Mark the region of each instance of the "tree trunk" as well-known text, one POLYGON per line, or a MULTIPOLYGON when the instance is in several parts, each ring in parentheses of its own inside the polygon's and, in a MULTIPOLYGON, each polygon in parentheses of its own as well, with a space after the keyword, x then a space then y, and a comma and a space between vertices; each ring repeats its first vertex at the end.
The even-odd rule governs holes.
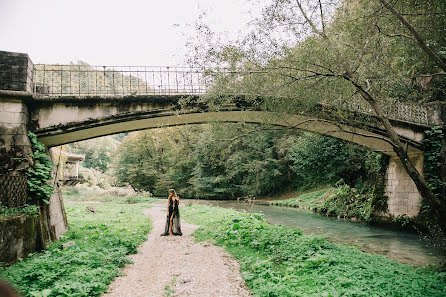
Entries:
MULTIPOLYGON (((403 145, 400 140, 398 135, 395 131, 388 118, 382 113, 375 100, 364 88, 346 75, 345 78, 351 82, 356 88, 365 101, 367 101, 383 125, 391 140, 394 151, 401 161, 406 171, 414 182, 418 190, 424 201, 428 203, 434 213, 438 222, 439 222, 444 233, 446 233, 446 207, 444 201, 438 199, 429 187, 422 174, 416 169, 406 152, 403 145)), ((442 146, 443 155, 446 147, 442 146)), ((444 171, 444 162, 442 168, 444 171)))
POLYGON ((441 140, 440 159, 441 165, 440 169, 441 179, 443 183, 443 186, 440 199, 442 199, 442 201, 446 201, 446 127, 443 127, 443 133, 441 140))

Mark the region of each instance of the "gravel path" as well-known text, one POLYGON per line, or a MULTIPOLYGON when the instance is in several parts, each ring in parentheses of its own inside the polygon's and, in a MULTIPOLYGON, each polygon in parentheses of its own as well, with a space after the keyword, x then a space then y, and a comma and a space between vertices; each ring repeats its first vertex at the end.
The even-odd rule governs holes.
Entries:
POLYGON ((182 228, 183 236, 159 236, 164 230, 166 212, 161 211, 166 207, 155 204, 152 208, 144 211, 152 220, 154 228, 150 233, 147 241, 142 244, 138 254, 130 256, 134 263, 125 267, 123 271, 126 276, 118 277, 109 287, 109 293, 102 295, 103 297, 170 296, 220 296, 224 297, 235 296, 251 296, 240 275, 238 263, 220 247, 205 243, 195 243, 191 233, 199 226, 188 224, 182 221, 182 228))

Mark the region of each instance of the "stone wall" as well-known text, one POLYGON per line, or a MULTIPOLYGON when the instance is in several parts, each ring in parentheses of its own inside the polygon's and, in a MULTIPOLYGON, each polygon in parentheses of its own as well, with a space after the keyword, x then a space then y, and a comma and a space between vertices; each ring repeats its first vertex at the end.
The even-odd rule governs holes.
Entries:
MULTIPOLYGON (((395 157, 391 157, 389 161, 389 165, 387 169, 386 178, 386 194, 389 198, 388 203, 388 214, 394 217, 404 215, 411 217, 417 216, 420 210, 421 196, 418 191, 415 184, 406 172, 399 158, 395 157)), ((417 169, 422 173, 423 163, 423 157, 422 153, 417 155, 411 156, 411 159, 414 163, 417 169)))
POLYGON ((0 51, 0 90, 8 90, 17 91, 32 92, 33 88, 33 70, 34 66, 32 62, 27 54, 19 53, 14 53, 10 52, 0 51))
POLYGON ((30 141, 27 135, 28 109, 22 101, 6 100, 2 98, 0 101, 0 181, 1 185, 0 190, 0 205, 8 207, 21 207, 26 201, 26 175, 28 167, 32 164, 32 154, 30 141))
MULTIPOLYGON (((22 207, 27 201, 27 189, 26 176, 28 168, 32 165, 32 153, 30 140, 27 135, 28 129, 28 110, 25 102, 3 95, 0 99, 0 206, 9 207, 22 207)), ((24 215, 0 218, 0 262, 14 262, 19 258, 23 258, 29 253, 43 248, 52 241, 57 240, 67 229, 67 222, 60 190, 56 182, 55 191, 50 200, 50 206, 40 202, 40 215, 32 217, 24 215)))

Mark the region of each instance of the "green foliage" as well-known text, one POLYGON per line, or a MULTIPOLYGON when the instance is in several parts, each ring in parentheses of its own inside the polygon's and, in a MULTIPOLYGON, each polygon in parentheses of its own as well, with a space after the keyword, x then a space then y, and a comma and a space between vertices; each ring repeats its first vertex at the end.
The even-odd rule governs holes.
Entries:
POLYGON ((264 127, 239 123, 230 125, 214 124, 191 127, 179 127, 145 131, 132 134, 121 143, 114 167, 117 178, 122 184, 129 183, 136 189, 152 191, 156 196, 164 196, 168 188, 174 187, 183 197, 195 197, 207 199, 232 199, 250 195, 255 197, 282 192, 286 189, 295 188, 310 188, 323 184, 334 184, 341 179, 352 186, 358 184, 374 193, 375 189, 384 187, 382 175, 384 157, 353 144, 340 140, 307 133, 298 133, 265 126, 264 127))
POLYGON ((101 172, 106 172, 112 160, 117 148, 120 141, 116 140, 121 138, 120 134, 116 135, 108 136, 92 139, 74 143, 69 145, 69 147, 72 152, 85 155, 85 159, 83 162, 83 166, 87 168, 91 168, 99 170, 101 172))
POLYGON ((122 183, 129 183, 137 190, 143 189, 152 192, 157 196, 164 196, 169 188, 175 188, 183 197, 190 197, 230 199, 250 194, 259 195, 278 191, 284 183, 283 178, 286 168, 286 164, 278 154, 279 142, 284 133, 280 131, 261 131, 250 133, 244 137, 238 137, 256 126, 239 124, 226 125, 213 124, 190 127, 179 127, 145 131, 132 134, 124 140, 119 149, 118 157, 114 166, 118 180, 122 183))
POLYGON ((311 190, 296 197, 291 198, 283 200, 276 200, 271 202, 272 205, 282 206, 295 207, 303 208, 304 209, 317 210, 321 203, 323 203, 328 196, 332 194, 335 188, 328 186, 326 186, 321 189, 315 190, 311 190))
POLYGON ((255 129, 253 125, 235 124, 233 125, 224 125, 210 126, 202 132, 200 141, 195 148, 195 157, 196 163, 191 181, 194 187, 195 195, 199 197, 220 198, 233 198, 249 195, 259 196, 279 191, 284 182, 282 176, 286 169, 281 162, 278 152, 279 141, 285 132, 262 130, 248 134, 243 137, 238 137, 249 129, 255 129))
POLYGON ((363 182, 358 184, 354 187, 360 188, 363 193, 370 193, 372 196, 372 205, 373 210, 378 211, 386 212, 388 208, 388 203, 387 205, 388 198, 385 193, 385 180, 387 167, 389 163, 389 157, 381 154, 372 153, 367 155, 365 162, 364 167, 366 174, 363 178, 362 176, 363 182))
POLYGON ((413 219, 406 215, 401 215, 399 216, 395 216, 397 217, 393 218, 393 222, 394 222, 404 227, 411 225, 413 223, 413 219))
POLYGON ((442 146, 441 142, 441 138, 444 137, 443 134, 442 127, 438 126, 425 131, 426 138, 423 140, 424 148, 424 174, 429 186, 436 196, 440 199, 446 199, 446 197, 441 197, 445 194, 446 186, 441 179, 441 157, 440 153, 442 146))
POLYGON ((310 209, 318 213, 329 216, 334 216, 342 218, 354 218, 369 222, 371 221, 374 209, 373 204, 373 193, 367 191, 363 188, 353 188, 345 184, 335 188, 331 187, 323 188, 324 189, 309 192, 296 197, 285 200, 274 201, 270 204, 280 206, 297 207, 306 209, 310 209))
POLYGON ((39 207, 35 205, 25 205, 22 207, 14 208, 10 208, 2 206, 0 206, 0 217, 5 217, 17 215, 22 214, 35 215, 39 213, 39 207))
MULTIPOLYGON (((329 42, 314 32, 308 25, 294 1, 274 1, 260 4, 263 13, 253 21, 252 31, 224 44, 210 38, 208 44, 197 44, 196 62, 213 65, 228 65, 235 71, 231 74, 223 73, 214 90, 216 95, 230 92, 265 96, 262 107, 275 111, 289 112, 293 111, 300 112, 318 102, 348 102, 362 99, 351 82, 354 81, 363 87, 383 106, 390 108, 392 100, 422 103, 435 100, 444 101, 446 78, 442 75, 430 76, 441 71, 438 66, 420 47, 403 24, 377 1, 353 0, 341 0, 326 2, 311 1, 302 7, 319 31, 323 31, 329 42), (316 8, 320 3, 322 15, 311 12, 312 7, 316 8), (250 75, 249 70, 265 72, 261 75, 250 75), (344 79, 347 68, 352 80, 344 79)), ((430 48, 444 59, 446 51, 446 41, 443 36, 446 23, 443 12, 446 8, 445 2, 441 0, 414 1, 404 0, 393 4, 395 9, 401 13, 417 30, 430 48)), ((206 34, 206 26, 202 24, 200 33, 206 34)))
MULTIPOLYGON (((445 185, 441 178, 442 162, 441 153, 442 145, 441 141, 443 136, 442 127, 437 126, 425 131, 426 138, 423 140, 424 148, 424 175, 428 184, 428 185, 435 195, 443 202, 446 200, 446 183, 445 185)), ((446 264, 446 238, 444 234, 444 230, 439 223, 433 220, 432 209, 425 201, 422 201, 420 213, 416 220, 417 226, 409 223, 414 223, 409 220, 408 225, 417 229, 419 225, 423 228, 422 232, 418 231, 423 234, 424 240, 437 251, 438 254, 442 256, 444 267, 446 264)), ((407 225, 405 220, 397 222, 400 223, 407 225)))
POLYGON ((52 163, 48 155, 45 147, 42 143, 38 141, 36 136, 33 132, 28 132, 28 135, 31 142, 31 147, 33 152, 32 157, 34 163, 32 167, 30 167, 27 174, 28 175, 28 179, 27 183, 31 201, 42 201, 49 204, 49 200, 53 192, 53 186, 47 183, 52 179, 51 175, 52 167, 52 163))
POLYGON ((304 194, 296 198, 292 198, 284 201, 275 201, 273 204, 287 206, 308 208, 325 215, 347 218, 355 218, 370 222, 374 211, 387 211, 387 198, 384 192, 385 172, 389 157, 371 152, 361 147, 335 139, 311 134, 307 134, 290 145, 289 158, 291 162, 290 168, 297 176, 295 184, 298 188, 305 190, 328 184, 334 185, 345 184, 334 189, 329 187, 324 189, 304 194))
POLYGON ((83 204, 65 203, 70 229, 59 242, 54 243, 41 253, 30 254, 28 258, 19 262, 0 272, 0 276, 10 282, 20 290, 25 297, 35 296, 61 296, 86 297, 99 296, 106 291, 108 284, 121 273, 120 269, 125 264, 130 262, 126 255, 136 253, 138 245, 146 239, 146 235, 150 229, 150 221, 141 211, 149 206, 146 202, 129 205, 121 198, 122 202, 113 202, 90 205, 97 209, 95 215, 84 208, 89 204, 83 204), (73 246, 63 247, 62 244, 73 242, 73 246))
MULTIPOLYGON (((296 187, 312 188, 321 184, 333 184, 343 179, 347 183, 354 186, 360 177, 366 179, 366 162, 370 151, 362 147, 343 141, 333 138, 308 133, 303 136, 295 140, 290 146, 288 157, 291 163, 290 168, 296 175, 296 187)), ((378 154, 371 153, 375 156, 378 154)))
POLYGON ((325 200, 318 211, 329 216, 338 216, 344 218, 358 218, 367 222, 371 221, 371 217, 373 209, 372 206, 372 195, 369 193, 360 191, 347 185, 343 185, 338 188, 330 195, 325 200))
POLYGON ((397 296, 401 297, 416 296, 444 296, 446 292, 444 273, 428 268, 416 267, 395 262, 382 256, 367 254, 351 247, 333 244, 318 236, 304 235, 297 229, 278 225, 270 225, 259 214, 246 214, 227 209, 196 205, 183 208, 183 218, 201 226, 193 234, 199 240, 210 240, 224 247, 239 260, 242 276, 254 296, 365 296, 397 296))

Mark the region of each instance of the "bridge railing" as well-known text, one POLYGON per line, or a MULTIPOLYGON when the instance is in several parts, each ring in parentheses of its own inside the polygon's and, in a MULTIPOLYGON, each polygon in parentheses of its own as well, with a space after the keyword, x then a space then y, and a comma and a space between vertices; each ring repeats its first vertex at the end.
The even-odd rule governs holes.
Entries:
MULTIPOLYGON (((391 119, 425 126, 429 126, 428 111, 425 107, 419 105, 399 102, 395 100, 390 100, 385 102, 379 102, 378 106, 379 106, 383 113, 391 119)), ((359 99, 351 99, 348 101, 339 101, 331 105, 339 107, 346 110, 367 114, 374 115, 374 113, 370 105, 363 100, 359 99)))
MULTIPOLYGON (((224 94, 244 94, 246 90, 243 86, 249 81, 244 78, 260 78, 268 73, 261 71, 237 72, 222 69, 215 72, 198 67, 154 66, 92 66, 87 64, 69 65, 42 65, 36 64, 34 68, 33 76, 34 90, 36 94, 55 97, 62 96, 85 97, 100 96, 115 97, 133 95, 203 95, 218 84, 224 84, 223 90, 224 94)), ((422 106, 394 101, 396 102, 386 102, 380 106, 384 113, 390 118, 420 125, 428 126, 428 110, 422 106)), ((368 114, 374 114, 370 107, 364 100, 354 99, 347 101, 327 102, 323 104, 346 110, 368 114)), ((265 84, 262 80, 255 81, 254 86, 265 84)), ((250 95, 253 91, 252 87, 247 91, 250 95)), ((257 94, 262 97, 269 94, 257 94)))
POLYGON ((76 65, 42 65, 36 64, 34 70, 34 93, 50 96, 75 96, 79 97, 102 96, 150 95, 170 95, 179 94, 181 95, 202 94, 206 92, 210 77, 204 74, 203 69, 191 67, 147 66, 91 66, 86 64, 76 65))

